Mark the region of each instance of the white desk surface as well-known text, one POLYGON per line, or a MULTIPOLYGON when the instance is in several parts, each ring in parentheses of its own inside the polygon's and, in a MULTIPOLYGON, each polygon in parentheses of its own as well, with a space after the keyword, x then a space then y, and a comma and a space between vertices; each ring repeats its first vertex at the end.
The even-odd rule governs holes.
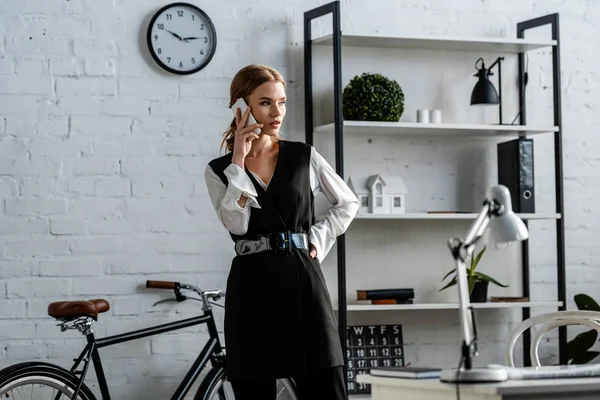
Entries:
MULTIPOLYGON (((585 378, 551 379, 511 380, 500 383, 460 383, 460 393, 470 393, 482 395, 508 395, 546 393, 565 393, 588 392, 594 390, 600 392, 600 378, 585 378)), ((360 374, 356 376, 357 382, 380 386, 406 388, 436 391, 456 392, 456 383, 448 383, 440 382, 439 379, 415 379, 382 377, 372 376, 368 374, 360 374)))

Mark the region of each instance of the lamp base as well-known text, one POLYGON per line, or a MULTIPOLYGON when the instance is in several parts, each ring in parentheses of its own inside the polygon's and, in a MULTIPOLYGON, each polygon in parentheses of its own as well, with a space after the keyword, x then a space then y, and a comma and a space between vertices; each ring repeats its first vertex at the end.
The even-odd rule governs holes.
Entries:
POLYGON ((508 377, 508 374, 505 368, 487 368, 460 369, 446 369, 441 372, 440 379, 443 382, 479 383, 489 382, 488 383, 507 381, 508 377))

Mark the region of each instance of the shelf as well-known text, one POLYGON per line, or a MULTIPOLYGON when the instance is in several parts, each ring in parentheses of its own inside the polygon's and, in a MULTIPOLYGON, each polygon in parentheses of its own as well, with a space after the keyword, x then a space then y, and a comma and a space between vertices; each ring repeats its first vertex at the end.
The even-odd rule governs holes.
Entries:
MULTIPOLYGON (((461 37, 425 36, 412 36, 396 37, 369 35, 346 35, 342 34, 342 45, 354 47, 371 47, 405 49, 418 49, 460 51, 488 52, 501 53, 518 53, 540 49, 556 45, 558 41, 552 40, 535 40, 514 38, 492 37, 461 37)), ((312 40, 313 45, 333 45, 332 35, 329 35, 312 40)))
MULTIPOLYGON (((527 52, 551 54, 558 59, 547 73, 557 80, 560 75, 559 39, 550 36, 548 31, 559 32, 559 13, 553 13, 515 22, 514 26, 520 33, 543 27, 546 33, 518 39, 516 33, 500 34, 494 37, 484 36, 488 32, 481 32, 474 37, 421 34, 413 35, 412 31, 398 32, 367 31, 358 29, 341 31, 342 19, 337 9, 339 0, 332 3, 311 9, 305 13, 304 46, 310 56, 304 58, 305 81, 313 82, 314 72, 322 66, 312 63, 315 56, 326 57, 327 72, 337 81, 342 81, 346 63, 367 61, 378 65, 382 63, 392 68, 404 59, 409 62, 423 54, 436 55, 436 59, 425 58, 421 60, 424 64, 440 61, 439 57, 484 57, 488 54, 503 55, 510 61, 517 74, 519 56, 527 52), (332 13, 333 17, 329 36, 315 31, 311 36, 311 25, 314 20, 332 13), (339 39, 343 51, 331 52, 335 39, 339 39)), ((561 181, 560 168, 564 160, 560 157, 559 139, 563 129, 551 120, 533 121, 525 125, 497 124, 498 119, 444 118, 443 124, 418 124, 413 117, 403 117, 391 122, 340 120, 338 126, 330 119, 321 121, 315 127, 313 112, 305 112, 305 124, 313 130, 306 133, 306 142, 313 145, 333 138, 336 128, 341 128, 348 141, 365 140, 390 139, 401 146, 409 142, 431 143, 480 142, 492 153, 496 143, 524 137, 554 136, 554 163, 557 167, 546 173, 554 175, 556 181, 561 181)), ((459 309, 458 300, 439 298, 419 298, 420 304, 396 305, 373 305, 368 301, 353 301, 338 310, 340 328, 343 333, 348 325, 347 318, 361 316, 360 311, 388 312, 372 318, 378 319, 390 317, 399 311, 426 310, 446 314, 456 313, 459 309)), ((510 318, 519 319, 514 311, 545 306, 555 311, 566 304, 565 259, 559 255, 564 254, 564 227, 559 223, 556 227, 558 246, 556 294, 558 301, 479 303, 471 305, 476 309, 498 309, 494 313, 504 313, 512 309, 510 318)), ((465 209, 465 214, 427 213, 436 210, 429 207, 409 214, 393 215, 358 215, 355 219, 374 220, 370 223, 364 222, 368 234, 381 228, 381 220, 385 225, 398 224, 390 220, 411 219, 410 226, 429 220, 456 220, 450 224, 476 220, 478 210, 465 209)), ((342 257, 337 276, 338 299, 345 299, 348 295, 346 258, 342 257)), ((562 214, 537 212, 530 214, 518 214, 524 220, 562 221, 562 214)), ((342 85, 326 85, 338 110, 342 108, 342 85)), ((566 338, 560 336, 558 352, 561 363, 567 363, 566 338)), ((313 92, 306 99, 306 110, 313 110, 320 105, 313 92)), ((553 93, 559 97, 552 107, 554 115, 560 115, 561 87, 556 87, 553 93)), ((559 209, 564 209, 563 188, 557 186, 557 193, 548 196, 558 201, 559 209)), ((340 148, 331 146, 335 156, 349 163, 340 148)), ((523 360, 530 360, 529 349, 523 346, 523 360)), ((525 274, 523 284, 530 285, 529 277, 525 274)), ((438 211, 453 211, 450 207, 440 207, 438 211)), ((456 63, 460 73, 464 59, 456 63)), ((531 267, 526 256, 523 268, 531 267)), ((521 112, 525 114, 528 107, 524 104, 521 112)), ((527 331, 523 336, 531 338, 532 333, 527 331)), ((433 96, 436 88, 427 87, 431 92, 433 96)), ((422 320, 423 329, 428 321, 422 320)))
MULTIPOLYGON (((455 309, 459 309, 459 303, 423 303, 419 304, 407 304, 387 305, 355 304, 347 304, 347 311, 399 311, 422 310, 434 310, 455 309)), ((562 302, 558 301, 541 301, 537 302, 497 302, 475 303, 471 303, 471 307, 478 309, 525 308, 538 307, 558 307, 562 306, 562 302)), ((337 304, 334 309, 338 309, 337 304)))
MULTIPOLYGON (((454 137, 459 136, 470 137, 474 137, 478 136, 483 137, 518 136, 549 133, 558 131, 558 127, 550 126, 495 125, 477 124, 452 124, 448 123, 436 124, 430 123, 396 122, 356 121, 344 121, 343 126, 344 133, 353 134, 390 134, 406 136, 441 136, 454 137)), ((322 125, 315 127, 315 133, 333 133, 335 126, 334 122, 329 124, 322 125)))
MULTIPOLYGON (((479 215, 476 213, 418 213, 394 214, 359 214, 356 215, 355 219, 376 220, 395 220, 399 219, 414 220, 470 220, 474 219, 479 215)), ((517 214, 521 219, 528 220, 545 220, 560 219, 560 213, 537 213, 533 214, 529 213, 519 213, 517 214)))

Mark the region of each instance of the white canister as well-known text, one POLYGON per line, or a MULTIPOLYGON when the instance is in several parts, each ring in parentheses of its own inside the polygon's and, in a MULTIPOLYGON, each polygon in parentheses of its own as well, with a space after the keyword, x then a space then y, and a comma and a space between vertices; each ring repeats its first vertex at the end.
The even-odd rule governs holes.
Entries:
POLYGON ((425 109, 418 109, 417 112, 417 122, 420 123, 429 123, 429 110, 425 109))
POLYGON ((432 110, 430 114, 430 121, 431 123, 440 124, 442 123, 442 114, 441 110, 439 110, 435 109, 437 110, 432 110))

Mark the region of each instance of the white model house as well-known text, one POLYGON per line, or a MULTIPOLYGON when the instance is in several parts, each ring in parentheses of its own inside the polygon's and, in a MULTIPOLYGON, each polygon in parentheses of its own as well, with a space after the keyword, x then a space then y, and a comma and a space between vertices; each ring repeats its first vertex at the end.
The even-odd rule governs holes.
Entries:
POLYGON ((403 179, 399 176, 392 176, 376 174, 368 176, 352 176, 348 178, 348 184, 350 188, 358 198, 360 207, 358 213, 384 213, 401 214, 405 213, 405 205, 407 191, 403 179))

